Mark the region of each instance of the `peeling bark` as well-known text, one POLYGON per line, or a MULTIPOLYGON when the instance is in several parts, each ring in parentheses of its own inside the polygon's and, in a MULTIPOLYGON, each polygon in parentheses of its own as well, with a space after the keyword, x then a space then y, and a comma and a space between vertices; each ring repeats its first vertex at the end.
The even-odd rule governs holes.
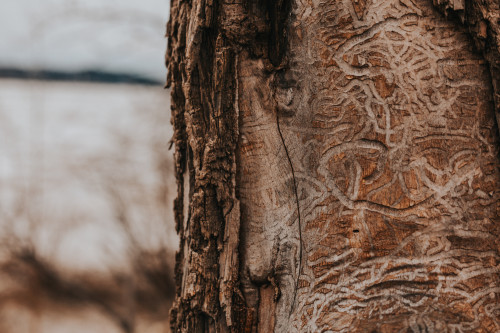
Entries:
POLYGON ((177 177, 178 197, 175 203, 177 230, 181 238, 180 250, 177 256, 177 299, 172 314, 172 324, 176 330, 190 332, 225 331, 232 318, 219 303, 220 296, 230 312, 234 286, 237 280, 238 260, 236 249, 239 225, 239 205, 235 195, 235 161, 234 154, 238 131, 235 107, 235 54, 219 30, 220 4, 212 1, 191 2, 172 2, 172 19, 168 25, 169 51, 167 58, 169 72, 168 85, 172 85, 172 112, 175 130, 174 135, 177 177))
POLYGON ((173 332, 494 332, 500 330, 499 243, 500 230, 498 128, 494 115, 499 105, 498 2, 431 0, 255 1, 173 0, 168 28, 168 84, 171 88, 178 194, 175 204, 177 229, 181 239, 176 265, 177 295, 172 314, 173 332))

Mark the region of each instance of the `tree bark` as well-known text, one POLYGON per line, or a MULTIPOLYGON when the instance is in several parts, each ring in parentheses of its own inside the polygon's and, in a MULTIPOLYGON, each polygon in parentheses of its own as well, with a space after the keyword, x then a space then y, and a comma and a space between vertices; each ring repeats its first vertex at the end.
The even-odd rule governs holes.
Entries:
POLYGON ((494 0, 416 0, 270 1, 172 0, 168 29, 168 85, 171 89, 178 196, 175 202, 176 227, 181 240, 176 269, 177 297, 170 315, 173 332, 500 332, 500 230, 498 129, 499 91, 499 4, 494 0))

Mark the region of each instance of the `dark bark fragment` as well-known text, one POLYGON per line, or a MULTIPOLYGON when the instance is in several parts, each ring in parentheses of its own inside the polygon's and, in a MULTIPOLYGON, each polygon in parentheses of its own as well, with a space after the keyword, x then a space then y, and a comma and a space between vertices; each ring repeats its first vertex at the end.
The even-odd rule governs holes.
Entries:
POLYGON ((492 84, 493 88, 497 123, 500 123, 500 2, 497 0, 433 0, 434 5, 447 16, 458 18, 468 29, 476 47, 482 53, 489 64, 492 84))
POLYGON ((206 332, 227 329, 219 300, 219 254, 224 251, 223 244, 225 218, 235 204, 234 181, 234 152, 237 135, 237 124, 234 106, 234 54, 218 30, 218 14, 222 5, 216 1, 172 1, 171 18, 168 27, 169 47, 166 60, 169 72, 167 85, 172 87, 172 117, 175 130, 174 135, 178 196, 175 202, 176 227, 181 239, 180 249, 177 255, 176 275, 177 279, 177 297, 172 313, 172 329, 177 332, 206 332))

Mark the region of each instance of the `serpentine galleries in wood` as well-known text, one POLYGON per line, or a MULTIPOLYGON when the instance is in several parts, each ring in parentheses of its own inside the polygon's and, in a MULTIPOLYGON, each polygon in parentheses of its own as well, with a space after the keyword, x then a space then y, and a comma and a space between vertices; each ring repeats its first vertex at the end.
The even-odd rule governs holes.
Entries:
POLYGON ((167 32, 169 40, 167 55, 168 83, 171 88, 178 195, 175 204, 176 227, 181 241, 176 263, 176 300, 171 313, 172 331, 179 332, 500 332, 500 190, 498 126, 494 115, 499 106, 499 5, 495 0, 225 0, 172 0, 167 32))

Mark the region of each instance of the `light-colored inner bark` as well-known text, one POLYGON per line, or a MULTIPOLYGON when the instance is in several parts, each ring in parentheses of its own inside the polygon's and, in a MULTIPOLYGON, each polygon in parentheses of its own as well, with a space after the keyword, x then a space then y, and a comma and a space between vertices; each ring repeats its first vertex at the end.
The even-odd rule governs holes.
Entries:
POLYGON ((426 0, 349 1, 295 1, 289 23, 289 67, 269 76, 263 62, 242 54, 238 64, 238 86, 240 127, 238 188, 241 206, 242 285, 247 304, 258 312, 276 311, 276 319, 258 323, 279 332, 368 332, 431 331, 493 332, 500 330, 499 275, 498 134, 487 65, 474 51, 465 31, 440 16, 426 0), (275 276, 281 295, 274 306, 269 280, 275 276))

